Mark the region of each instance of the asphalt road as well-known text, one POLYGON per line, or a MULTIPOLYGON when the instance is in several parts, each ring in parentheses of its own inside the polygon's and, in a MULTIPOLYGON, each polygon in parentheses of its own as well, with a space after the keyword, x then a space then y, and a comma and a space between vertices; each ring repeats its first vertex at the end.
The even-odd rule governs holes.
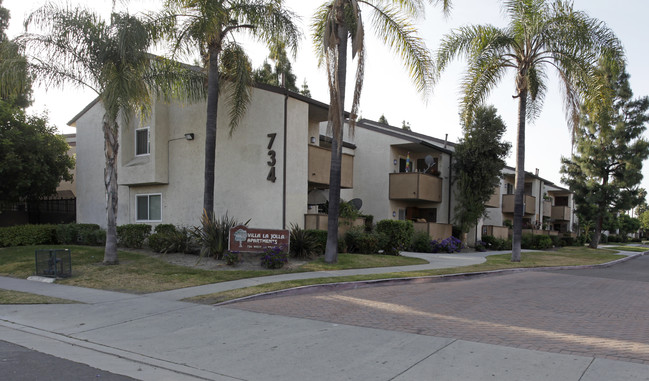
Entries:
POLYGON ((0 379, 7 381, 30 381, 35 380, 44 381, 83 380, 99 380, 120 381, 135 380, 132 378, 115 374, 90 367, 90 366, 59 358, 32 350, 26 348, 15 344, 0 340, 0 379))

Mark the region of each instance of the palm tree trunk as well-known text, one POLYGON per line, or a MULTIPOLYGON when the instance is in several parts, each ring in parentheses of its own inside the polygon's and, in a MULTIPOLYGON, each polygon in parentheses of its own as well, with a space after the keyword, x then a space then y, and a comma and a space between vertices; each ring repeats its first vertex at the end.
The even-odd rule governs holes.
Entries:
POLYGON ((117 224, 118 198, 117 171, 117 161, 119 144, 118 139, 119 133, 117 123, 106 115, 104 115, 103 126, 105 145, 105 171, 104 178, 106 193, 106 214, 107 222, 105 250, 103 263, 109 265, 114 265, 118 263, 117 248, 117 233, 116 228, 117 224))
POLYGON ((214 211, 215 164, 217 124, 218 99, 219 95, 219 80, 218 57, 219 53, 216 48, 210 48, 208 68, 208 85, 206 126, 205 145, 204 189, 203 211, 211 215, 214 211))
POLYGON ((524 211, 524 196, 525 174, 525 135, 526 113, 527 90, 521 90, 518 95, 519 101, 517 138, 515 179, 514 202, 513 239, 512 240, 512 253, 511 262, 520 262, 521 258, 522 222, 524 211))
POLYGON ((334 83, 338 85, 338 115, 335 116, 339 119, 338 128, 336 128, 336 123, 333 123, 333 131, 329 191, 328 230, 326 247, 325 252, 325 263, 335 263, 337 260, 338 248, 338 227, 339 223, 338 219, 340 202, 341 178, 342 150, 344 124, 344 106, 346 82, 346 71, 347 51, 348 31, 344 24, 338 24, 337 34, 340 41, 338 47, 337 77, 334 83))

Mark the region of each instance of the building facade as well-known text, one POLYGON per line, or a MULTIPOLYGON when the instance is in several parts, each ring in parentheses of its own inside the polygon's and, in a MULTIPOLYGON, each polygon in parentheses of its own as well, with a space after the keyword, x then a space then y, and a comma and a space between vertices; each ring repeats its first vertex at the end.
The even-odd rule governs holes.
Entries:
MULTIPOLYGON (((281 88, 261 85, 253 89, 248 111, 236 130, 230 133, 226 97, 221 95, 217 126, 215 202, 215 215, 228 215, 257 228, 282 229, 294 225, 310 228, 326 228, 326 217, 322 213, 326 208, 329 184, 331 135, 327 130, 328 105, 281 88)), ((361 205, 361 213, 374 216, 374 221, 386 219, 412 220, 417 230, 426 231, 434 238, 445 238, 451 235, 454 208, 453 183, 454 143, 364 119, 357 122, 354 131, 344 126, 341 199, 361 205)), ((180 226, 198 226, 202 215, 206 107, 204 103, 185 105, 160 102, 153 104, 151 116, 146 120, 131 119, 131 125, 120 127, 118 165, 118 225, 134 223, 168 223, 180 226)), ((104 148, 101 120, 104 112, 100 102, 94 101, 71 120, 70 125, 77 127, 77 174, 76 178, 77 222, 105 225, 104 148)), ((494 195, 492 209, 471 236, 478 240, 486 226, 503 227, 506 219, 513 219, 512 169, 506 169, 501 185, 494 195)), ((525 221, 545 223, 545 216, 552 218, 552 207, 546 216, 542 199, 546 192, 563 206, 565 191, 532 174, 526 181, 526 191, 529 195, 525 221)), ((553 227, 570 230, 571 223, 556 222, 553 227)))

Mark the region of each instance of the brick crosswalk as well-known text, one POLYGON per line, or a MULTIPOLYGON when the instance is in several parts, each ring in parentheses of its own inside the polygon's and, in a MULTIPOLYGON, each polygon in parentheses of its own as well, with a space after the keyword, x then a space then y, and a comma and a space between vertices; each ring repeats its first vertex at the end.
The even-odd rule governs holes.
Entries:
POLYGON ((343 291, 279 297, 235 303, 227 307, 251 311, 352 325, 443 337, 536 350, 613 359, 649 364, 649 282, 574 275, 569 273, 526 272, 448 282, 363 288, 343 291))

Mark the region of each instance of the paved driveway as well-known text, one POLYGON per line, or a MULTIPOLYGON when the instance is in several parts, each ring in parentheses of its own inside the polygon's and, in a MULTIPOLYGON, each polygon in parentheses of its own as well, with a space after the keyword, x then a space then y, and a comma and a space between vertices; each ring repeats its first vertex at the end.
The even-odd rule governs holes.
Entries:
POLYGON ((377 287, 274 298, 235 303, 227 307, 257 312, 442 337, 551 352, 604 358, 649 364, 649 256, 644 256, 610 268, 589 270, 522 272, 490 277, 435 283, 377 287))

